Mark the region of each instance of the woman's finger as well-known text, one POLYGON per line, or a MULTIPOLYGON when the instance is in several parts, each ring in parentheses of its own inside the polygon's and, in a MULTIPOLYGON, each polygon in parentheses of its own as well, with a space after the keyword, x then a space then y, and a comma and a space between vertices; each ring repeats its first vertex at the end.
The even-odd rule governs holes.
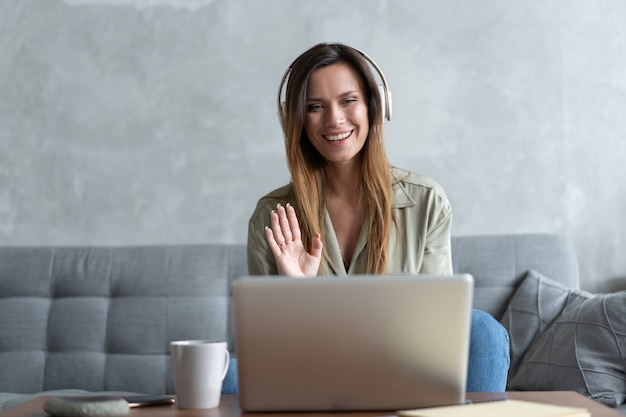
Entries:
MULTIPOLYGON (((291 227, 289 219, 288 220, 286 209, 279 203, 277 207, 276 211, 278 215, 281 232, 282 236, 284 239, 283 241, 288 245, 293 239, 291 227)), ((279 243, 280 246, 280 242, 279 243)))
POLYGON ((321 259, 322 255, 323 244, 319 233, 316 233, 312 240, 311 256, 318 259, 321 259))
POLYGON ((297 216, 294 208, 291 204, 287 203, 286 208, 286 214, 290 229, 291 233, 291 237, 293 241, 297 241, 301 239, 301 230, 300 232, 297 216))
POLYGON ((270 227, 266 226, 265 229, 265 234, 266 240, 275 258, 277 256, 281 254, 280 248, 275 240, 273 231, 270 227))
POLYGON ((271 228, 275 242, 280 248, 286 243, 286 239, 283 232, 279 215, 276 210, 273 210, 271 214, 271 228))

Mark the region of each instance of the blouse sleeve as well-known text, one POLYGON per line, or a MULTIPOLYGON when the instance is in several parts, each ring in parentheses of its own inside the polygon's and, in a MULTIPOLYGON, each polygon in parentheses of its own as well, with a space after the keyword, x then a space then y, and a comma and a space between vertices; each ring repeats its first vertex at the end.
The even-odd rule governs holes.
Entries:
POLYGON ((266 200, 260 200, 257 206, 249 221, 248 229, 247 248, 247 253, 248 271, 249 275, 277 275, 277 267, 273 255, 265 238, 265 226, 269 226, 271 211, 271 203, 266 200))
POLYGON ((444 204, 440 207, 439 215, 434 217, 438 220, 430 226, 427 232, 424 250, 423 261, 420 272, 424 274, 449 275, 453 273, 451 254, 451 243, 450 238, 452 219, 452 215, 449 204, 444 204))

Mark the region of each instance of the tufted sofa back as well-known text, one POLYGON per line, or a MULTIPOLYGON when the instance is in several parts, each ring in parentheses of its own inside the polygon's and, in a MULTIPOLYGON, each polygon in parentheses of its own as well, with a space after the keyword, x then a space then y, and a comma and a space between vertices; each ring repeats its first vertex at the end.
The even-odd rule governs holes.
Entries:
POLYGON ((170 340, 191 338, 228 340, 231 348, 233 340, 229 333, 230 281, 247 272, 245 246, 213 245, 192 246, 100 247, 0 247, 0 392, 29 393, 70 388, 79 388, 91 391, 112 390, 151 393, 174 393, 168 352, 170 340))
POLYGON ((510 234, 506 235, 492 235, 458 236, 452 238, 453 271, 472 274, 475 280, 474 307, 489 313, 497 319, 501 318, 509 300, 529 269, 533 269, 570 288, 579 288, 579 274, 576 251, 572 241, 562 235, 550 234, 510 234))

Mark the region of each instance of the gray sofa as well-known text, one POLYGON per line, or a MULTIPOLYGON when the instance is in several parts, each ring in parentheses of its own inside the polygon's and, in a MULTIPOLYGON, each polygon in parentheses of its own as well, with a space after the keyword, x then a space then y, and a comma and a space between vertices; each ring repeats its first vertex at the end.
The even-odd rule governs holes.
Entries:
MULTIPOLYGON (((168 351, 168 342, 177 339, 227 339, 232 354, 236 356, 231 307, 231 284, 233 279, 247 273, 245 245, 194 245, 103 247, 0 247, 0 408, 5 408, 43 393, 126 392, 154 394, 174 393, 168 351)), ((576 292, 579 280, 575 250, 569 239, 555 235, 487 235, 481 236, 460 236, 452 238, 454 271, 471 273, 475 279, 475 308, 483 309, 504 322, 511 334, 516 368, 521 368, 520 361, 524 354, 518 347, 532 348, 531 343, 547 331, 544 317, 534 311, 532 295, 522 294, 532 307, 512 309, 510 301, 515 298, 516 291, 531 273, 537 288, 546 283, 567 293, 576 292), (533 320, 540 323, 526 331, 510 324, 521 312, 524 325, 533 320)), ((578 390, 593 398, 595 393, 578 390)), ((558 384, 547 388, 563 389, 558 384)), ((227 378, 232 378, 235 368, 227 378)))

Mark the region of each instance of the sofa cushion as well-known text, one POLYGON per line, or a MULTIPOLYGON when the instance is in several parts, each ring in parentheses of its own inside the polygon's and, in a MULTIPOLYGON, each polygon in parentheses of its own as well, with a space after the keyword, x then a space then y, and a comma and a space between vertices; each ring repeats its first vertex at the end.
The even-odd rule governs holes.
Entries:
POLYGON ((529 270, 511 299, 500 321, 508 332, 510 337, 511 363, 509 370, 509 376, 514 375, 523 356, 536 338, 545 331, 561 312, 566 303, 569 292, 563 285, 545 277, 535 270, 529 270))
MULTIPOLYGON (((562 295, 567 294, 561 313, 542 332, 540 327, 534 327, 537 334, 513 372, 509 376, 508 390, 574 390, 608 406, 616 407, 626 401, 626 291, 594 295, 578 290, 559 289, 559 284, 551 281, 537 273, 531 273, 525 279, 538 289, 537 298, 541 299, 545 296, 549 299, 556 300, 554 310, 558 309, 562 295)), ((511 301, 512 305, 518 305, 527 299, 527 290, 522 290, 518 301, 517 292, 511 301)), ((544 317, 547 322, 553 313, 543 315, 537 311, 536 317, 544 317)), ((538 302, 534 305, 546 307, 544 302, 538 302)), ((515 316, 512 311, 510 320, 515 322, 515 316)), ((533 305, 525 308, 532 311, 533 305)))

